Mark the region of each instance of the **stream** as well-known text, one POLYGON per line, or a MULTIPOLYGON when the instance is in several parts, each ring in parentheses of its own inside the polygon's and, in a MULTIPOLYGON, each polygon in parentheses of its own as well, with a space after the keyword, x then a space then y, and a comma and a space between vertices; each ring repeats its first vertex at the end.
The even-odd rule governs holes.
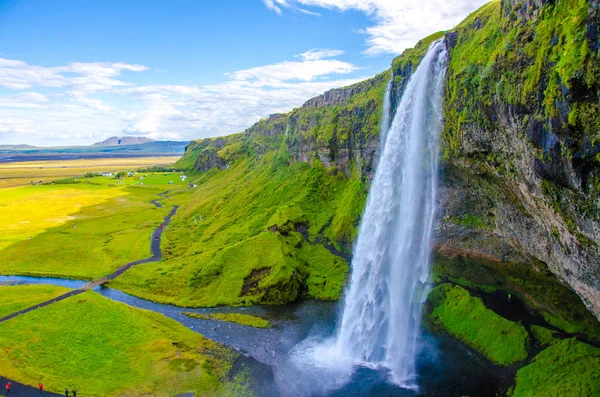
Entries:
MULTIPOLYGON (((284 306, 223 307, 217 308, 185 308, 153 302, 132 296, 112 288, 97 286, 92 289, 105 297, 137 308, 155 311, 173 319, 207 338, 236 350, 242 355, 234 365, 234 372, 244 369, 250 370, 253 385, 247 385, 260 396, 295 396, 304 395, 327 396, 437 396, 458 397, 466 395, 494 396, 505 391, 511 383, 514 376, 514 369, 498 367, 490 363, 482 356, 451 338, 441 335, 433 335, 426 332, 420 342, 423 347, 417 359, 419 390, 402 389, 387 382, 388 373, 385 369, 362 367, 355 371, 350 382, 338 390, 324 390, 319 388, 319 379, 304 379, 289 363, 289 353, 295 345, 308 337, 330 337, 335 331, 336 322, 340 311, 340 303, 311 300, 306 300, 284 306), (193 318, 183 315, 184 311, 203 314, 214 313, 244 313, 260 316, 272 322, 274 327, 264 329, 217 321, 193 318)), ((0 285, 37 284, 47 284, 72 288, 82 288, 87 281, 23 276, 0 276, 0 285)))

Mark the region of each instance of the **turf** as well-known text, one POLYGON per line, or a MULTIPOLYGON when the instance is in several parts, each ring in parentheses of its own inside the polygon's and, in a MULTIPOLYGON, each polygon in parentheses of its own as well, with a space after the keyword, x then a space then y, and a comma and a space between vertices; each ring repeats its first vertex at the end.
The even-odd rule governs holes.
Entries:
POLYGON ((199 395, 214 395, 225 391, 222 382, 231 366, 234 354, 180 324, 157 313, 133 308, 110 300, 90 291, 18 317, 0 324, 0 364, 2 375, 19 382, 35 385, 41 380, 49 391, 60 392, 66 387, 78 389, 81 395, 92 396, 137 396, 141 395, 170 396, 192 391, 199 395))
POLYGON ((189 317, 204 319, 210 319, 222 321, 227 322, 231 322, 239 324, 253 327, 258 328, 268 328, 272 326, 272 325, 269 321, 257 316, 239 313, 213 313, 205 315, 201 314, 188 312, 182 313, 189 317))
POLYGON ((573 339, 567 339, 554 344, 536 356, 532 363, 522 368, 517 372, 516 385, 512 394, 513 397, 551 397, 556 396, 567 397, 596 396, 600 395, 600 349, 573 339))
POLYGON ((68 292, 69 288, 47 285, 27 285, 25 286, 0 286, 0 318, 23 309, 24 309, 49 300, 68 292))
POLYGON ((491 361, 502 365, 506 365, 523 360, 527 357, 528 333, 522 324, 509 321, 486 308, 481 299, 472 296, 464 289, 459 286, 453 286, 449 284, 443 284, 434 288, 428 296, 433 308, 428 317, 433 324, 441 328, 483 354, 491 361))

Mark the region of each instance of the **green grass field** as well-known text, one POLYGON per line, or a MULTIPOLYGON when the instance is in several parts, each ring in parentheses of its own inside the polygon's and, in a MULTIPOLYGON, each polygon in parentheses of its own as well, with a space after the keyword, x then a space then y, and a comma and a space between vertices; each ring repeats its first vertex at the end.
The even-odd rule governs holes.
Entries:
POLYGON ((429 300, 434 307, 429 317, 433 323, 473 348, 479 351, 492 361, 499 364, 506 365, 523 360, 527 357, 528 339, 528 333, 521 323, 512 322, 500 316, 491 310, 487 309, 480 299, 472 296, 464 289, 459 286, 453 286, 449 284, 443 284, 434 288, 429 295, 429 300))
MULTIPOLYGON (((0 325, 0 366, 3 376, 27 384, 36 386, 41 380, 48 390, 60 393, 66 387, 78 389, 82 396, 173 396, 181 393, 195 392, 197 396, 228 395, 224 383, 235 355, 180 324, 159 314, 134 308, 105 298, 93 292, 87 292, 15 318, 0 325)), ((30 287, 9 287, 25 291, 30 287)))
POLYGON ((59 184, 29 186, 4 189, 0 201, 0 217, 2 224, 0 231, 0 274, 11 274, 64 277, 82 279, 91 279, 106 275, 125 263, 150 256, 150 235, 153 229, 161 223, 171 208, 167 198, 157 196, 163 191, 187 190, 187 183, 180 181, 178 174, 149 174, 140 182, 141 176, 127 177, 121 180, 111 177, 75 178, 59 184), (151 200, 157 200, 164 206, 158 209, 151 200))
POLYGON ((69 292, 69 288, 47 285, 28 285, 24 286, 0 286, 0 318, 18 311, 35 305, 69 292))

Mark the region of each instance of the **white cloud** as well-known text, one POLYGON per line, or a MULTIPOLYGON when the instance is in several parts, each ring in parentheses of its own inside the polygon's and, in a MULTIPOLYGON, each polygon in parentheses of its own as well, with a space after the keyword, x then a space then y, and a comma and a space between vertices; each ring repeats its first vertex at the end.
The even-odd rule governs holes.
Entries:
POLYGON ((347 74, 360 69, 353 64, 333 59, 319 59, 317 54, 315 60, 304 60, 299 62, 287 61, 275 64, 267 65, 234 72, 228 75, 234 80, 249 80, 256 81, 262 84, 272 85, 278 82, 291 81, 312 81, 318 78, 332 74, 347 74))
POLYGON ((133 65, 121 63, 98 62, 92 63, 72 63, 65 66, 53 67, 34 66, 18 60, 11 60, 0 58, 0 87, 12 89, 27 89, 34 86, 41 87, 68 87, 88 91, 96 91, 105 90, 117 86, 129 85, 128 83, 113 78, 125 70, 136 72, 145 71, 147 67, 140 65, 133 65))
POLYGON ((18 100, 31 102, 38 103, 43 103, 48 102, 48 98, 44 95, 36 92, 20 92, 16 97, 18 100))
POLYGON ((437 31, 450 29, 481 5, 485 4, 489 0, 459 0, 455 1, 439 0, 302 0, 296 0, 291 4, 283 0, 264 0, 272 4, 270 8, 279 14, 283 11, 277 6, 285 3, 288 7, 300 10, 300 6, 307 6, 342 11, 355 10, 365 13, 375 24, 359 31, 367 36, 366 42, 367 46, 365 54, 370 55, 376 55, 385 53, 398 54, 408 47, 412 47, 419 40, 437 31))
POLYGON ((226 75, 228 79, 218 84, 206 85, 134 85, 121 76, 123 71, 140 72, 146 70, 146 66, 104 62, 92 63, 72 63, 64 66, 46 67, 31 65, 21 61, 0 59, 0 86, 14 90, 12 95, 0 95, 0 107, 2 114, 0 129, 2 143, 59 144, 84 144, 102 140, 111 135, 141 135, 156 139, 188 139, 229 134, 242 131, 269 114, 288 111, 312 97, 332 88, 351 84, 363 78, 341 78, 357 70, 358 66, 332 58, 343 54, 341 50, 313 49, 298 55, 292 60, 235 71, 226 75), (33 91, 32 87, 39 87, 42 92, 33 91))
POLYGON ((301 13, 308 15, 320 17, 322 16, 321 14, 317 12, 311 11, 304 9, 298 7, 297 10, 301 13))
POLYGON ((267 8, 271 9, 272 10, 278 14, 281 14, 282 12, 280 8, 276 5, 275 5, 273 0, 263 0, 263 1, 267 8))
POLYGON ((341 50, 321 49, 313 49, 297 55, 294 57, 300 58, 306 61, 312 61, 317 60, 334 57, 341 55, 345 52, 341 50))
POLYGON ((159 85, 119 88, 116 92, 145 101, 147 105, 146 110, 138 113, 129 113, 122 115, 126 125, 122 133, 159 138, 180 139, 222 135, 242 131, 261 118, 273 113, 288 111, 314 96, 318 95, 331 88, 348 85, 363 79, 362 78, 342 79, 329 79, 334 75, 345 74, 358 69, 355 65, 335 60, 318 59, 342 54, 340 50, 311 50, 303 54, 314 54, 297 57, 316 60, 289 61, 242 70, 228 74, 229 80, 218 84, 203 86, 159 85))

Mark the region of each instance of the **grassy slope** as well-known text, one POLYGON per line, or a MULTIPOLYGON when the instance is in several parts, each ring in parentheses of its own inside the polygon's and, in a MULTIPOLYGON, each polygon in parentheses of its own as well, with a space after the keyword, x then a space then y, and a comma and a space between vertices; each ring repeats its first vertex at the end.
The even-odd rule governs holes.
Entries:
POLYGON ((100 178, 82 179, 73 183, 53 185, 30 186, 5 190, 0 200, 0 215, 6 223, 0 234, 0 252, 3 259, 0 263, 0 274, 21 274, 91 279, 107 274, 122 264, 150 256, 149 239, 151 232, 162 220, 171 208, 157 208, 149 201, 158 199, 165 203, 165 198, 159 198, 157 194, 167 189, 184 188, 177 175, 161 175, 148 175, 143 186, 132 186, 140 182, 138 177, 119 181, 113 178, 100 178), (174 185, 169 185, 167 180, 174 180, 174 185))
POLYGON ((37 304, 51 299, 68 292, 68 288, 46 285, 28 285, 26 286, 0 286, 0 317, 2 317, 37 304))
POLYGON ((492 361, 499 364, 506 365, 523 360, 527 357, 528 334, 525 328, 520 324, 507 320, 486 308, 481 299, 472 296, 461 287, 448 284, 443 284, 434 288, 429 295, 429 300, 434 307, 428 318, 437 326, 460 339, 468 345, 479 351, 492 361))
POLYGON ((151 299, 188 306, 236 305, 262 302, 283 303, 294 300, 307 288, 310 296, 326 299, 336 299, 340 296, 348 264, 316 242, 317 236, 353 234, 354 222, 361 210, 360 203, 364 202, 364 189, 360 187, 361 182, 325 168, 320 164, 295 163, 285 167, 278 163, 286 153, 270 154, 262 159, 242 158, 225 171, 212 170, 202 175, 197 188, 184 200, 167 233, 164 248, 166 261, 132 269, 111 284, 129 293, 151 299), (244 292, 244 282, 256 271, 269 269, 252 290, 244 292), (311 236, 310 241, 304 241, 293 225, 303 225, 311 236), (280 226, 280 232, 268 229, 275 225, 280 226), (339 215, 338 207, 344 205, 343 215, 339 215))
POLYGON ((516 386, 512 394, 513 397, 545 397, 556 396, 567 397, 596 396, 600 395, 600 349, 572 339, 567 339, 554 344, 535 357, 532 363, 520 369, 516 377, 516 386))
POLYGON ((176 322, 156 313, 137 309, 104 298, 93 292, 87 292, 0 324, 0 366, 3 376, 28 384, 35 385, 41 380, 49 391, 60 392, 66 387, 77 388, 82 395, 99 396, 136 396, 150 394, 158 396, 168 396, 193 391, 200 395, 212 395, 222 389, 221 381, 230 367, 232 354, 176 322))
POLYGON ((227 322, 231 322, 239 324, 253 327, 258 328, 268 328, 272 326, 270 322, 260 317, 247 314, 237 313, 214 313, 205 315, 196 313, 184 312, 186 316, 203 319, 212 319, 227 322))

